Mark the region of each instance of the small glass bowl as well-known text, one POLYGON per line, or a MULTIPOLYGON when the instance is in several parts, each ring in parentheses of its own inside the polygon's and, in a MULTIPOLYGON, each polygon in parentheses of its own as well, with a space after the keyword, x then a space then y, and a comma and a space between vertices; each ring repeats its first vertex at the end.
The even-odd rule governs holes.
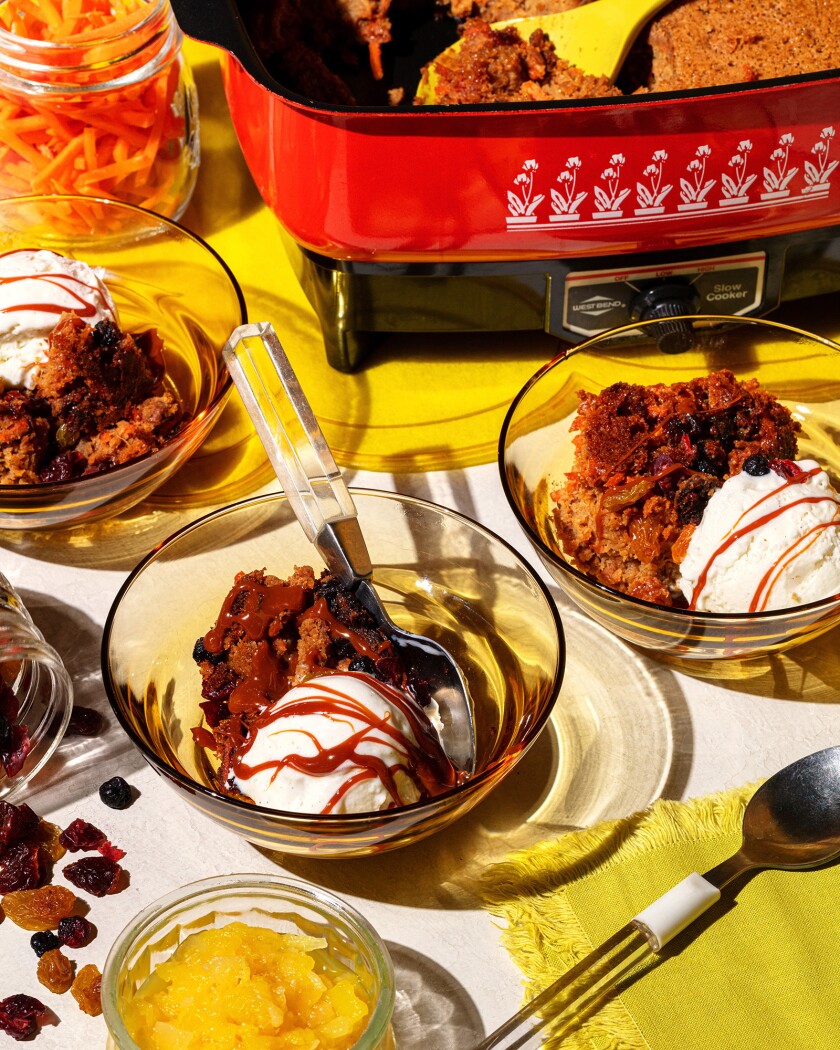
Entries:
POLYGON ((204 441, 221 412, 233 387, 220 353, 231 330, 247 319, 242 293, 230 270, 212 248, 188 230, 155 214, 123 203, 80 197, 43 196, 0 200, 0 253, 25 248, 43 248, 81 260, 105 271, 104 278, 117 308, 121 327, 132 333, 156 327, 164 342, 165 385, 182 401, 187 417, 187 423, 156 451, 102 473, 51 483, 28 485, 0 485, 0 529, 34 529, 78 524, 117 514, 140 502, 178 470, 204 441), (85 215, 85 227, 77 226, 78 216, 85 215))
POLYGON ((200 677, 192 656, 195 641, 213 625, 236 573, 259 567, 281 577, 297 565, 323 566, 283 495, 268 495, 238 503, 209 515, 174 534, 136 567, 113 602, 103 634, 103 683, 118 720, 149 763, 184 798, 212 820, 263 848, 317 857, 362 855, 408 844, 446 826, 475 805, 513 769, 544 727, 562 683, 565 653, 559 617, 549 592, 520 556, 494 534, 453 511, 398 494, 355 489, 353 496, 373 565, 376 589, 397 626, 434 638, 450 651, 465 675, 475 707, 476 772, 467 782, 430 800, 375 813, 302 815, 253 805, 215 791, 207 752, 194 742, 190 730, 201 723, 200 677))
POLYGON ((502 426, 499 449, 501 480, 508 502, 546 568, 566 593, 600 624, 627 641, 682 662, 744 660, 778 652, 814 638, 840 622, 840 594, 791 609, 742 614, 721 614, 658 606, 612 590, 574 567, 567 559, 554 532, 549 494, 572 468, 574 448, 569 426, 577 411, 579 390, 595 393, 618 381, 645 385, 689 380, 726 367, 740 379, 755 378, 786 405, 801 423, 798 458, 812 458, 824 466, 838 488, 840 468, 840 345, 781 324, 756 319, 697 316, 653 321, 614 330, 569 350, 540 369, 515 397, 502 426))
POLYGON ((367 1026, 352 1050, 393 1050, 391 1023, 395 1000, 394 970, 387 948, 370 924, 349 905, 323 890, 283 875, 235 874, 191 883, 155 901, 134 918, 116 939, 104 966, 101 994, 103 1013, 109 1032, 109 1050, 148 1050, 134 1042, 123 1024, 123 1008, 158 964, 169 958, 183 940, 200 930, 223 927, 237 921, 286 933, 298 933, 327 940, 327 947, 323 949, 326 965, 353 972, 362 985, 371 1010, 367 1026))
POLYGON ((31 748, 20 771, 10 778, 0 765, 0 799, 10 802, 18 801, 23 790, 50 759, 64 736, 72 710, 73 696, 72 682, 59 654, 46 642, 10 582, 0 573, 0 678, 14 693, 18 702, 17 724, 26 725, 31 748))

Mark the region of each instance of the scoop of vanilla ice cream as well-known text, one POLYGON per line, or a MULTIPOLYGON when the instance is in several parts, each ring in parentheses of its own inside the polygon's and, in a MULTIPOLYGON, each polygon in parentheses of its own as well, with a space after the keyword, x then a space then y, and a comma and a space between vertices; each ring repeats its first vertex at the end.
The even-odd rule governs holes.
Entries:
POLYGON ((394 691, 380 685, 375 679, 341 673, 318 677, 292 688, 260 718, 249 749, 234 765, 235 787, 260 806, 300 813, 355 813, 372 812, 417 801, 421 795, 411 774, 413 763, 410 752, 418 743, 408 719, 394 700, 394 691))
POLYGON ((0 387, 33 388, 38 368, 48 359, 48 335, 56 325, 62 313, 72 311, 92 326, 104 319, 117 320, 116 308, 99 272, 82 261, 71 259, 48 250, 23 249, 0 254, 0 387))
POLYGON ((735 613, 790 608, 840 593, 840 497, 832 487, 827 474, 812 460, 802 460, 796 465, 809 476, 803 480, 787 480, 774 471, 755 477, 744 471, 727 479, 709 500, 701 521, 692 535, 680 568, 679 585, 692 608, 712 612, 735 613))

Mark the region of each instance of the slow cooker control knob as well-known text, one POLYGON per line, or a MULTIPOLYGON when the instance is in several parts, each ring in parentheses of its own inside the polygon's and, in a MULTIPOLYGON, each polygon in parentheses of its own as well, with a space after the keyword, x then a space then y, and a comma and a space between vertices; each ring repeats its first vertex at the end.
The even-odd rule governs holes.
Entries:
MULTIPOLYGON (((642 292, 631 302, 630 309, 632 320, 640 322, 673 318, 682 318, 696 313, 700 298, 695 289, 690 285, 673 282, 657 285, 642 292)), ((686 352, 693 344, 692 324, 684 320, 674 320, 672 324, 661 325, 657 341, 658 347, 663 353, 672 354, 686 352)))
POLYGON ((662 318, 684 316, 696 313, 700 298, 696 290, 691 285, 672 282, 651 287, 637 295, 630 303, 631 318, 635 321, 648 321, 662 318))

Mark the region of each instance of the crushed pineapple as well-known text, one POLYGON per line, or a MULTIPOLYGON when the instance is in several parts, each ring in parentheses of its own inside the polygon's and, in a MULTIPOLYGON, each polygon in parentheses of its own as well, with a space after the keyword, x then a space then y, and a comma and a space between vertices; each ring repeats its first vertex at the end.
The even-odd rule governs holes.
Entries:
POLYGON ((168 959, 159 965, 123 1007, 124 1022, 129 1033, 141 1050, 349 1050, 363 1032, 368 1014, 362 986, 353 974, 318 973, 312 952, 326 947, 326 940, 300 935, 278 933, 270 929, 234 922, 220 929, 208 929, 188 936, 168 959))

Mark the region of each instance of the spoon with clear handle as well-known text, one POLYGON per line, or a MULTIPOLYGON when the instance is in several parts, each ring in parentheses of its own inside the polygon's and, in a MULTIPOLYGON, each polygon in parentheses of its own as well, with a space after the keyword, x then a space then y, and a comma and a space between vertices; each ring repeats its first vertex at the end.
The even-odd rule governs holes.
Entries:
POLYGON ((441 723, 440 738, 445 752, 455 767, 469 775, 475 771, 475 739, 472 705, 461 670, 443 646, 430 639, 396 627, 382 606, 371 582, 373 569, 357 517, 356 508, 322 432, 273 327, 269 323, 245 324, 234 330, 223 350, 224 360, 292 508, 307 537, 314 544, 330 571, 355 594, 408 666, 428 684, 430 698, 436 702, 441 723))
POLYGON ((721 898, 721 888, 748 870, 772 868, 793 870, 815 867, 840 857, 840 746, 835 746, 798 760, 770 777, 752 796, 743 816, 743 840, 739 851, 701 876, 694 872, 637 915, 472 1050, 512 1050, 525 1044, 535 1033, 550 1024, 552 1037, 559 1036, 597 1003, 643 960, 659 950, 721 898))

